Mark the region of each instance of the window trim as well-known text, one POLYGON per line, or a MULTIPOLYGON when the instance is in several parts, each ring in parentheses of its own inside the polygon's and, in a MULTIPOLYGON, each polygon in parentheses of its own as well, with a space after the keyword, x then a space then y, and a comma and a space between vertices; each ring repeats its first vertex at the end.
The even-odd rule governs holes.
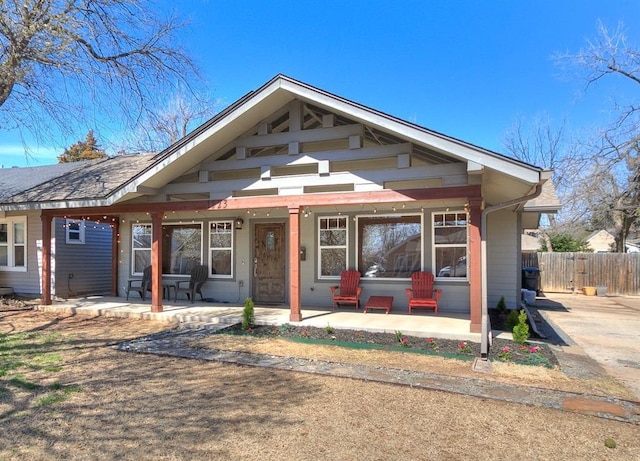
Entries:
POLYGON ((208 277, 214 279, 234 279, 235 275, 235 236, 236 232, 235 225, 235 219, 225 219, 221 220, 213 220, 208 222, 208 240, 207 244, 208 250, 208 277), (231 274, 212 274, 213 268, 211 262, 212 254, 214 250, 220 251, 221 250, 231 250, 231 274), (231 244, 230 248, 224 247, 214 247, 211 245, 212 227, 213 224, 229 224, 231 232, 231 244))
MULTIPOLYGON (((431 231, 432 263, 432 267, 434 272, 434 276, 437 281, 444 281, 458 283, 465 283, 469 281, 469 213, 462 209, 454 209, 456 210, 442 211, 432 211, 431 216, 431 231), (449 214, 462 214, 466 215, 465 227, 466 231, 466 242, 463 244, 436 244, 435 231, 436 233, 435 218, 436 215, 446 215, 449 214), (463 277, 439 277, 438 275, 436 263, 436 248, 465 248, 466 266, 466 275, 463 277)), ((450 226, 453 227, 463 227, 461 226, 450 226)))
MULTIPOLYGON (((131 232, 130 239, 131 259, 130 266, 131 274, 135 276, 142 276, 143 272, 135 272, 135 251, 147 251, 151 252, 151 246, 147 248, 134 248, 133 243, 133 228, 136 226, 144 226, 150 228, 151 244, 153 239, 153 224, 149 222, 132 222, 130 228, 131 232)), ((201 234, 200 237, 201 252, 199 265, 203 265, 204 256, 206 252, 205 249, 205 236, 203 232, 205 221, 195 221, 191 222, 163 222, 161 226, 170 226, 199 225, 201 234)), ((163 273, 162 277, 183 277, 190 274, 175 274, 163 273)), ((233 223, 233 219, 228 221, 233 223)), ((210 267, 208 271, 212 271, 210 267)))
POLYGON ((85 245, 86 228, 86 224, 85 220, 67 218, 65 221, 65 230, 66 244, 70 244, 74 245, 79 244, 85 245), (79 229, 71 231, 70 225, 75 223, 79 223, 79 229), (79 237, 77 240, 73 239, 69 239, 72 232, 74 233, 77 232, 79 237))
MULTIPOLYGON (((132 222, 130 228, 131 232, 130 237, 131 259, 131 275, 143 276, 143 272, 135 272, 135 263, 136 259, 135 256, 135 252, 140 251, 147 251, 151 252, 151 246, 147 248, 134 248, 134 233, 133 229, 137 226, 141 226, 148 227, 150 231, 149 235, 153 236, 153 227, 151 223, 132 222)), ((150 244, 152 243, 152 238, 150 244)))
POLYGON ((0 218, 0 223, 7 225, 7 244, 0 244, 7 247, 7 265, 0 266, 0 271, 5 272, 26 272, 28 264, 28 237, 27 216, 16 216, 10 217, 0 218), (14 228, 14 224, 23 224, 24 228, 24 243, 16 245, 15 241, 14 228), (15 266, 15 246, 22 246, 24 255, 24 266, 15 266))
MULTIPOLYGON (((425 232, 424 213, 416 212, 409 212, 407 213, 383 213, 360 215, 356 216, 355 229, 356 234, 355 251, 358 251, 360 243, 360 225, 359 220, 362 218, 399 218, 415 216, 419 217, 421 229, 420 234, 420 270, 424 270, 425 255, 424 246, 424 236, 425 232)), ((412 279, 410 277, 363 277, 364 280, 395 281, 408 281, 412 279)), ((360 268, 358 258, 356 258, 356 268, 362 275, 366 270, 360 268)))
POLYGON ((338 249, 345 248, 345 262, 346 266, 344 270, 348 269, 349 263, 350 250, 349 229, 350 217, 345 215, 325 215, 323 216, 318 216, 316 221, 317 229, 316 235, 318 252, 317 259, 317 268, 318 280, 340 280, 340 275, 336 275, 332 276, 322 275, 322 249, 338 249), (345 219, 345 230, 346 234, 345 239, 345 245, 327 246, 322 246, 320 237, 322 229, 320 223, 324 219, 328 220, 333 219, 345 219))

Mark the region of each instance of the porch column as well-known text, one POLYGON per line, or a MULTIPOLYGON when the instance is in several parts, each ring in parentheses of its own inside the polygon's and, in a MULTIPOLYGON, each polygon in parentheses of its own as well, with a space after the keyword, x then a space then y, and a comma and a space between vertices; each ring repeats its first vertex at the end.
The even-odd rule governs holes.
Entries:
POLYGON ((52 305, 51 282, 51 246, 52 224, 52 218, 47 215, 41 215, 42 227, 42 267, 41 282, 42 286, 41 305, 52 305))
POLYGON ((289 286, 290 308, 290 321, 302 321, 301 308, 300 275, 300 207, 289 207, 289 286))
POLYGON ((117 218, 112 226, 112 258, 111 275, 112 279, 111 288, 111 296, 116 297, 118 296, 118 277, 119 255, 119 251, 120 235, 119 226, 120 222, 117 218))
POLYGON ((481 333, 482 307, 482 282, 481 243, 480 228, 481 224, 482 206, 483 202, 482 198, 473 198, 468 200, 469 206, 469 250, 469 281, 470 285, 469 289, 470 297, 470 332, 481 333))
POLYGON ((151 256, 152 273, 151 288, 151 312, 163 312, 162 299, 162 228, 163 212, 154 212, 151 214, 152 222, 152 233, 151 256))

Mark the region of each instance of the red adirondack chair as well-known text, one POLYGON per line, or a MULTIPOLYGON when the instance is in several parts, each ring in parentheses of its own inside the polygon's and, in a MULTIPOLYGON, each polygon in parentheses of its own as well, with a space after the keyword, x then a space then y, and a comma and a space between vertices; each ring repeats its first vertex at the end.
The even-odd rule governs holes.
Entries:
POLYGON ((411 275, 412 289, 405 289, 409 303, 409 314, 411 314, 413 308, 432 308, 437 315, 438 304, 438 300, 442 292, 440 289, 434 289, 434 274, 427 272, 415 272, 411 275))
POLYGON ((334 286, 330 287, 333 298, 333 310, 335 310, 336 305, 345 304, 354 304, 357 310, 359 307, 359 297, 361 292, 361 288, 359 285, 361 274, 355 270, 348 270, 341 272, 341 277, 340 286, 334 286))

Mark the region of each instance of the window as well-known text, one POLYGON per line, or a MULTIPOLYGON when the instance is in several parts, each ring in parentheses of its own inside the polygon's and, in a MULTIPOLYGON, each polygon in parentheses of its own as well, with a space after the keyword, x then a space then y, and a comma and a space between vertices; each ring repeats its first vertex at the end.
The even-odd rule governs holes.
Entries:
POLYGON ((167 224, 162 226, 163 230, 162 235, 162 254, 163 260, 162 264, 163 274, 189 275, 195 266, 202 264, 202 223, 191 223, 189 224, 167 224))
POLYGON ((132 227, 132 273, 142 275, 144 268, 151 264, 151 252, 152 232, 152 228, 151 224, 134 224, 132 227))
POLYGON ((389 216, 359 217, 357 221, 358 227, 358 267, 364 278, 409 278, 412 273, 422 269, 422 228, 421 215, 407 215, 405 216, 389 216))
POLYGON ((319 231, 318 238, 319 260, 319 278, 339 278, 341 272, 347 269, 348 240, 347 217, 340 217, 323 217, 319 218, 319 231))
POLYGON ((210 275, 215 278, 231 278, 233 274, 233 221, 223 221, 221 222, 211 222, 209 235, 210 243, 210 275))
POLYGON ((26 217, 19 217, 13 218, 0 219, 0 270, 26 270, 26 217))
MULTIPOLYGON (((166 275, 188 275, 196 265, 202 264, 202 223, 191 223, 189 224, 166 224, 162 226, 162 273, 166 275)), ((134 274, 142 274, 145 267, 151 264, 152 224, 134 224, 132 228, 132 270, 134 274)))
POLYGON ((468 218, 466 213, 462 212, 455 212, 451 213, 433 213, 433 266, 435 269, 437 277, 447 277, 467 280, 467 256, 468 235, 467 228, 468 218))
POLYGON ((65 224, 66 232, 66 244, 85 244, 85 220, 67 219, 65 224))

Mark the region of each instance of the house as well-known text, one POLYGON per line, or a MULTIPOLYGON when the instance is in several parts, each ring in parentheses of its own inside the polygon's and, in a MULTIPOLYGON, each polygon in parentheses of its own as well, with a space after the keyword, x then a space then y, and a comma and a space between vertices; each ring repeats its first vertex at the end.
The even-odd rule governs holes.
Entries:
POLYGON ((25 276, 35 274, 35 239, 43 240, 42 302, 51 304, 50 279, 52 275, 50 236, 56 218, 108 223, 113 233, 113 294, 123 296, 127 280, 153 265, 151 311, 162 311, 162 282, 185 278, 195 264, 207 265, 210 277, 204 287, 205 297, 221 301, 239 301, 250 295, 256 304, 289 304, 291 321, 301 321, 301 306, 331 306, 330 286, 338 283, 341 271, 354 268, 362 273, 363 302, 371 295, 394 296, 394 310, 406 309, 410 271, 422 269, 436 274, 436 286, 442 290, 438 315, 468 314, 470 332, 480 332, 483 327, 487 304, 495 305, 502 295, 514 307, 520 299, 520 237, 523 226, 536 227, 542 210, 552 212, 557 206, 533 201, 544 195, 550 172, 408 122, 279 74, 157 155, 124 156, 91 163, 24 192, 5 197, 0 204, 5 220, 22 220, 28 227, 27 251, 30 259, 25 276))
POLYGON ((539 251, 541 247, 540 240, 541 238, 540 231, 533 229, 527 229, 522 233, 521 238, 521 251, 524 253, 535 253, 539 251))
POLYGON ((615 247, 615 240, 614 236, 605 230, 600 230, 592 233, 585 239, 590 248, 596 253, 602 253, 611 252, 615 247))
MULTIPOLYGON (((56 296, 65 298, 78 295, 111 293, 112 230, 109 224, 60 217, 54 219, 52 230, 51 258, 52 276, 51 285, 52 291, 56 296), (90 266, 85 265, 89 258, 92 262, 90 266)), ((26 214, 22 213, 17 215, 0 210, 0 285, 5 293, 13 292, 31 294, 41 294, 41 251, 42 247, 40 217, 40 212, 34 211, 26 214)), ((21 168, 0 168, 0 202, 7 200, 14 196, 22 196, 33 188, 44 189, 48 182, 73 171, 85 168, 85 163, 66 163, 53 165, 21 168)))

